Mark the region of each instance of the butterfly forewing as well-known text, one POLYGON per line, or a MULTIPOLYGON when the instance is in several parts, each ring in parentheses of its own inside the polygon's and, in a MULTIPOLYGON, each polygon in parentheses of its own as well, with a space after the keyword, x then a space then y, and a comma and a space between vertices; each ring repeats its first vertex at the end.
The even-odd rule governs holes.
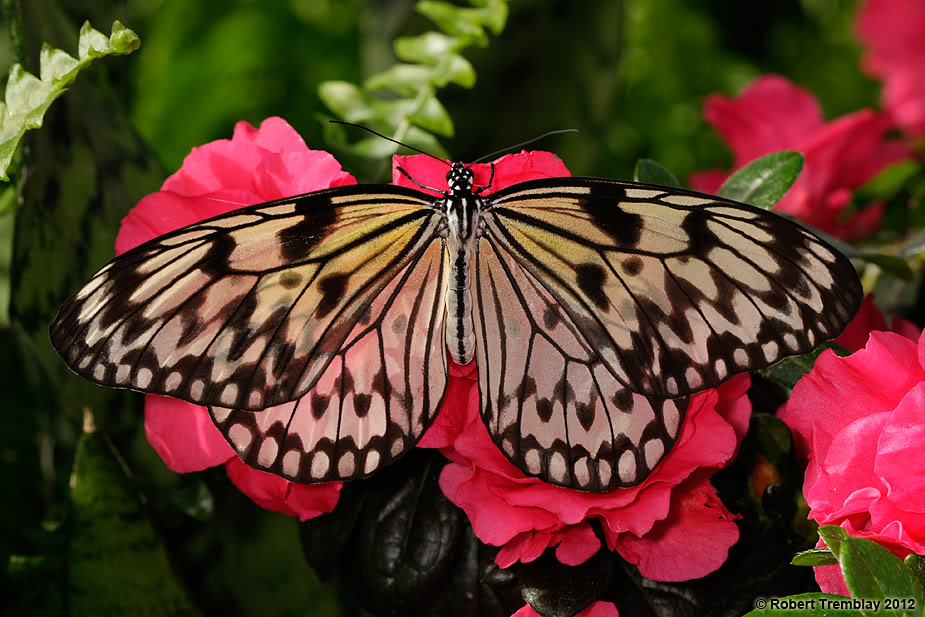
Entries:
POLYGON ((556 300, 616 379, 627 389, 649 396, 673 398, 716 386, 734 374, 765 367, 788 355, 803 353, 840 333, 858 307, 863 290, 849 261, 796 224, 759 209, 682 190, 588 178, 565 178, 525 182, 493 195, 485 226, 501 247, 528 271, 556 300))
POLYGON ((383 465, 389 464, 413 447, 434 418, 446 388, 447 369, 444 330, 447 281, 442 244, 434 241, 420 257, 406 267, 375 297, 366 314, 355 325, 310 391, 300 399, 258 412, 209 407, 212 417, 247 464, 300 483, 363 478, 383 465))
POLYGON ((52 342, 75 372, 104 385, 131 388, 178 397, 195 403, 256 410, 296 399, 312 387, 382 288, 408 264, 420 258, 436 239, 439 219, 423 195, 396 187, 371 194, 361 187, 345 187, 239 210, 158 238, 112 261, 64 305, 51 329, 52 342))

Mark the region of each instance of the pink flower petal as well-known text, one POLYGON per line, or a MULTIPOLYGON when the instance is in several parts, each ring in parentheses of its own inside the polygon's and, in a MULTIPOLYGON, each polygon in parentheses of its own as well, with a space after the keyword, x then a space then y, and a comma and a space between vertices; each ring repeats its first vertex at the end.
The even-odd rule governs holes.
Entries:
POLYGON ((233 449, 212 421, 207 409, 181 400, 163 396, 148 394, 145 398, 145 428, 148 441, 171 470, 180 473, 196 472, 221 464, 236 456, 233 449))
POLYGON ((823 127, 824 122, 819 104, 808 91, 795 87, 788 81, 780 76, 768 75, 755 80, 738 98, 728 98, 717 94, 706 97, 704 114, 707 121, 717 129, 731 147, 735 155, 735 168, 740 167, 757 158, 771 152, 791 148, 823 127))
POLYGON ((794 430, 798 451, 803 458, 811 447, 818 456, 825 456, 836 431, 845 425, 868 414, 889 411, 895 407, 909 389, 925 376, 919 364, 917 347, 914 341, 893 333, 872 332, 866 348, 859 351, 848 361, 828 351, 820 355, 813 370, 797 383, 792 396, 779 416, 794 430))
POLYGON ((733 517, 718 498, 705 475, 701 480, 685 484, 679 494, 679 499, 670 512, 669 517, 656 523, 651 532, 640 538, 630 534, 623 534, 617 542, 617 551, 628 561, 638 566, 640 574, 650 579, 664 581, 682 581, 700 578, 718 569, 726 560, 729 548, 738 540, 739 532, 733 517))
MULTIPOLYGON (((678 444, 647 480, 635 487, 602 493, 587 493, 551 485, 525 476, 503 457, 490 438, 480 417, 476 398, 471 398, 465 411, 468 417, 456 424, 463 427, 452 446, 441 449, 453 462, 442 470, 439 484, 448 498, 467 512, 475 533, 483 542, 503 547, 495 562, 504 568, 516 561, 532 560, 541 553, 541 547, 558 546, 557 556, 566 563, 582 563, 599 548, 599 540, 590 533, 589 519, 596 518, 601 522, 609 549, 613 549, 621 538, 629 534, 644 537, 680 504, 689 477, 705 478, 711 470, 721 468, 734 457, 738 442, 747 429, 751 408, 745 395, 750 380, 746 374, 734 378, 718 389, 704 392, 692 398, 678 444)), ((704 563, 721 564, 725 559, 730 535, 720 535, 722 548, 709 557, 700 556, 700 568, 704 563)), ((462 413, 464 408, 458 407, 453 413, 462 413)))
MULTIPOLYGON (((873 539, 903 558, 911 552, 925 554, 925 501, 923 497, 925 466, 920 452, 925 433, 925 372, 920 361, 925 354, 925 338, 914 341, 899 334, 875 331, 871 333, 866 347, 846 358, 839 358, 827 351, 819 357, 813 370, 799 382, 781 415, 793 430, 796 442, 808 462, 803 489, 812 518, 822 524, 839 525, 855 536, 873 539)), ((817 578, 824 589, 838 589, 838 582, 833 569, 817 568, 817 578)))
MULTIPOLYGON (((494 162, 494 178, 491 177, 491 164, 471 164, 476 188, 487 186, 491 179, 491 188, 485 194, 528 180, 552 177, 568 177, 570 173, 561 160, 552 153, 540 151, 524 151, 520 153, 507 155, 494 162)), ((393 183, 404 187, 421 190, 420 186, 396 170, 399 166, 420 184, 441 191, 446 189, 446 176, 450 168, 449 164, 429 157, 417 155, 418 156, 394 156, 393 161, 393 183)))
POLYGON ((271 152, 290 153, 302 153, 308 150, 302 138, 295 129, 280 117, 271 117, 264 120, 258 129, 246 122, 238 122, 234 128, 233 136, 231 142, 255 145, 271 152))
POLYGON ((912 135, 921 138, 925 138, 925 53, 925 5, 919 0, 866 0, 858 13, 857 27, 860 38, 867 48, 863 61, 866 72, 884 80, 882 98, 884 107, 896 121, 912 135))
MULTIPOLYGON (((848 590, 843 577, 840 565, 836 564, 825 566, 818 566, 814 567, 815 578, 821 590, 826 593, 830 593, 850 597, 850 593, 848 590)), ((820 538, 816 545, 816 548, 826 548, 825 544, 820 538)))
POLYGON ((249 467, 236 457, 226 462, 226 470, 230 479, 238 489, 263 508, 291 516, 298 516, 301 522, 332 511, 336 506, 343 482, 328 482, 316 484, 298 484, 290 482, 278 476, 249 467))
POLYGON ((600 541, 590 525, 586 523, 572 525, 556 533, 554 538, 559 542, 555 552, 557 559, 560 563, 572 566, 581 564, 597 553, 601 546, 600 541))
POLYGON ((920 383, 910 390, 890 416, 881 433, 874 457, 874 468, 877 474, 883 478, 889 490, 889 499, 898 506, 911 511, 925 512, 925 458, 922 454, 922 447, 925 442, 925 422, 923 422, 923 410, 925 410, 925 384, 920 383))
MULTIPOLYGON (((849 219, 842 215, 851 200, 851 191, 867 182, 888 165, 913 156, 913 152, 902 143, 885 137, 891 126, 890 117, 863 109, 825 124, 818 104, 811 93, 795 86, 782 77, 772 75, 756 79, 739 97, 731 98, 715 95, 707 97, 704 115, 732 148, 737 169, 759 157, 780 150, 794 150, 804 153, 805 160, 802 174, 774 209, 793 215, 826 232, 848 239, 867 235, 879 228, 883 204, 874 204, 849 219)), ((700 190, 715 192, 724 178, 716 170, 693 174, 691 184, 700 190)))
POLYGON ((835 523, 842 518, 868 512, 872 502, 886 492, 886 487, 874 472, 873 465, 878 443, 872 436, 879 435, 890 416, 888 411, 859 418, 837 432, 827 450, 815 450, 819 470, 814 483, 805 490, 805 495, 816 519, 821 524, 835 523))

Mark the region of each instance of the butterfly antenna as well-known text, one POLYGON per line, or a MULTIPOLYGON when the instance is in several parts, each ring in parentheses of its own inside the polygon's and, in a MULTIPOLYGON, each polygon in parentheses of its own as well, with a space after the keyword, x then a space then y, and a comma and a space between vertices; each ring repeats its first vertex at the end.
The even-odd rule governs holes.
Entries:
POLYGON ((558 134, 579 132, 577 129, 561 129, 548 132, 518 144, 501 149, 483 156, 468 165, 473 165, 494 157, 501 154, 519 149, 538 141, 558 134))
POLYGON ((363 125, 337 120, 329 120, 330 123, 334 123, 361 129, 390 142, 427 156, 451 167, 451 164, 444 160, 429 153, 385 135, 369 127, 363 125))

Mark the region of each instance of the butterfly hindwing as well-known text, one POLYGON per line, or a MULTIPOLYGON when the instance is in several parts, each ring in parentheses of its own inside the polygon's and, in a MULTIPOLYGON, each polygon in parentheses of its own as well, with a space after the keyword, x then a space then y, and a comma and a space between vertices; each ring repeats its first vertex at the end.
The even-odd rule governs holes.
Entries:
POLYGON ((503 251, 528 270, 556 301, 617 380, 628 389, 646 395, 670 399, 716 386, 734 374, 763 368, 788 355, 803 353, 840 333, 859 305, 862 289, 849 261, 802 227, 763 210, 683 190, 590 178, 562 178, 526 182, 492 194, 486 227, 503 251))
POLYGON ((210 407, 210 415, 248 465, 299 482, 358 479, 399 458, 415 445, 434 418, 446 388, 447 365, 444 332, 447 279, 442 244, 434 241, 420 257, 405 267, 374 299, 365 317, 357 322, 311 390, 300 399, 257 412, 210 407))
POLYGON ((599 360, 594 341, 586 338, 550 292, 487 233, 480 241, 476 267, 474 314, 476 327, 481 413, 492 439, 509 460, 523 472, 561 486, 593 491, 636 485, 643 480, 676 442, 688 399, 650 399, 626 389, 599 360))

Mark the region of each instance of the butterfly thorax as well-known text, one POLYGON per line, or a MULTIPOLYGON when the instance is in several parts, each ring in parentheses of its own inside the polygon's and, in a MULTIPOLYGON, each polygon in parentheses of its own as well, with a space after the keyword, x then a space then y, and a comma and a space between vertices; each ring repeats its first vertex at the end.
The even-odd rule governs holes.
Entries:
POLYGON ((446 216, 446 234, 445 255, 449 262, 449 283, 447 291, 447 317, 446 342, 453 360, 460 364, 468 364, 474 357, 476 343, 471 311, 472 299, 470 288, 470 256, 474 254, 479 233, 481 212, 485 202, 473 189, 473 174, 470 168, 455 162, 447 176, 448 189, 440 203, 446 216))

